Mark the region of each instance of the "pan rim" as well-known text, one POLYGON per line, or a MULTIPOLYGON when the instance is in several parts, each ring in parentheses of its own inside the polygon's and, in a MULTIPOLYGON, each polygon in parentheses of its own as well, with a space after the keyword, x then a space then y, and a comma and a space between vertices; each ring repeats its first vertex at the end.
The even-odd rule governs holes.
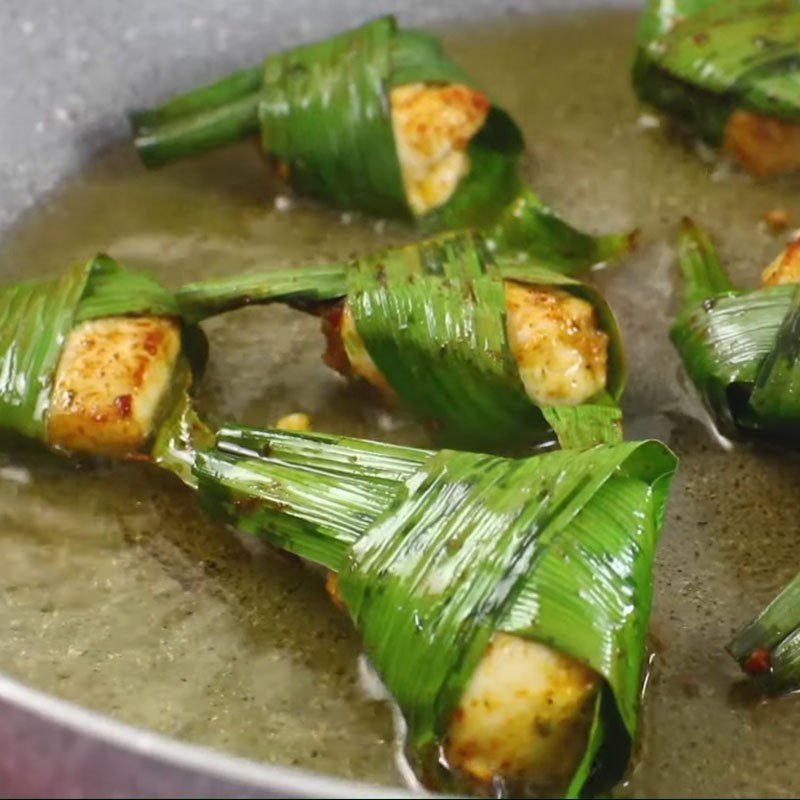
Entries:
MULTIPOLYGON (((398 787, 383 787, 363 781, 349 780, 310 770, 261 762, 232 755, 221 750, 190 743, 150 730, 126 723, 31 687, 0 673, 0 707, 7 705, 9 711, 24 712, 40 721, 56 725, 76 738, 70 740, 70 750, 82 741, 91 746, 99 744, 175 770, 174 781, 160 788, 175 791, 186 781, 184 776, 200 774, 216 780, 215 791, 223 790, 218 796, 253 796, 266 790, 281 796, 376 798, 408 798, 421 796, 398 787)), ((1 713, 0 718, 0 738, 22 738, 25 721, 15 723, 14 714, 1 713)), ((77 796, 74 790, 89 789, 88 784, 70 787, 69 796, 77 796)), ((129 796, 146 796, 139 791, 150 787, 142 786, 129 796)), ((0 775, 6 770, 0 763, 0 775)), ((55 760, 59 753, 49 753, 55 760)))

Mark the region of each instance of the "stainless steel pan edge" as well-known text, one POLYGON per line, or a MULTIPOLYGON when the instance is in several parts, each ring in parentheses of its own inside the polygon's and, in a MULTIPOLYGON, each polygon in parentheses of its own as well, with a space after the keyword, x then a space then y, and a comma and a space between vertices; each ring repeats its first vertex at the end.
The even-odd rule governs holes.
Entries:
MULTIPOLYGON (((638 5, 634 0, 440 0, 435 4, 425 0, 377 2, 373 0, 295 0, 291 3, 268 0, 140 0, 136 4, 121 0, 5 0, 0 7, 0 232, 107 144, 126 135, 126 112, 287 46, 324 35, 382 13, 396 12, 406 24, 432 24, 522 13, 568 12, 589 7, 638 5)), ((0 674, 0 795, 7 797, 265 797, 401 797, 407 794, 294 769, 243 760, 126 725, 37 691, 0 674)))
POLYGON ((267 766, 175 740, 152 732, 121 723, 32 689, 4 676, 0 676, 0 795, 22 797, 240 797, 316 797, 369 798, 411 797, 406 792, 351 782, 286 767, 267 766))

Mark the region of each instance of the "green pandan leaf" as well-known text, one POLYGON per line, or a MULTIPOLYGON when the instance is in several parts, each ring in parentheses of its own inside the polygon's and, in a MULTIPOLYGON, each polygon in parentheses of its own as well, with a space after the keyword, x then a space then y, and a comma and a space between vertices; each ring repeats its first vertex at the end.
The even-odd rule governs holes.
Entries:
POLYGON ((348 264, 342 263, 329 265, 307 265, 300 268, 293 268, 239 275, 187 284, 176 293, 176 300, 185 319, 195 322, 232 310, 254 304, 285 303, 296 307, 313 309, 323 303, 340 299, 347 294, 348 278, 348 264))
MULTIPOLYGON (((773 286, 747 292, 734 289, 707 234, 688 220, 682 228, 678 251, 684 287, 682 307, 670 333, 691 378, 721 431, 728 435, 761 438, 796 449, 800 443, 800 366, 797 361, 800 344, 800 287, 790 284, 773 286)), ((766 682, 776 692, 800 689, 800 575, 762 613, 730 642, 728 650, 746 672, 766 682)))
POLYGON ((156 279, 145 273, 127 269, 105 254, 98 254, 90 263, 87 283, 75 316, 75 321, 79 322, 95 318, 135 314, 165 316, 179 316, 179 309, 173 294, 165 289, 156 279))
POLYGON ((86 265, 77 265, 60 276, 49 280, 32 281, 0 288, 0 426, 27 437, 45 439, 46 416, 55 372, 64 342, 74 323, 75 315, 91 271, 91 262, 86 265))
POLYGON ((339 589, 373 663, 406 717, 412 751, 418 754, 443 739, 451 715, 492 634, 499 631, 540 641, 589 665, 605 679, 587 752, 567 792, 576 796, 590 773, 613 782, 627 761, 637 726, 636 715, 651 594, 651 567, 668 487, 676 461, 660 443, 618 443, 581 452, 561 451, 517 461, 456 451, 434 453, 337 437, 227 428, 218 437, 218 449, 205 454, 196 467, 205 508, 242 529, 339 572, 339 589))
MULTIPOLYGON (((413 217, 405 196, 394 139, 388 93, 391 87, 414 82, 456 82, 475 87, 472 79, 445 54, 437 39, 426 33, 400 29, 390 15, 318 42, 267 57, 261 68, 241 70, 216 83, 175 98, 157 108, 132 115, 136 146, 146 163, 152 166, 202 152, 260 131, 265 152, 287 166, 290 183, 297 191, 328 204, 394 219, 409 220, 413 217)), ((474 167, 446 205, 417 221, 425 228, 457 227, 489 218, 495 207, 507 204, 517 189, 517 162, 524 145, 521 134, 511 118, 498 106, 493 106, 479 135, 473 138, 468 151, 474 167)))
POLYGON ((747 292, 733 288, 707 235, 695 225, 686 222, 680 236, 679 259, 684 285, 684 302, 669 335, 679 352, 689 375, 701 394, 719 429, 727 435, 771 438, 788 446, 800 442, 800 409, 796 397, 800 380, 796 359, 797 287, 790 285, 773 286, 747 292))
POLYGON ((640 99, 663 109, 690 126, 701 136, 715 144, 721 143, 725 123, 733 109, 743 109, 790 121, 800 120, 800 2, 793 0, 653 0, 646 6, 639 28, 639 49, 634 68, 634 84, 640 99))
POLYGON ((520 189, 513 200, 483 232, 489 244, 500 261, 518 261, 524 264, 535 264, 566 275, 578 274, 586 271, 587 267, 600 265, 634 250, 638 240, 638 232, 592 236, 575 228, 558 215, 529 189, 520 189))
POLYGON ((401 219, 409 216, 392 130, 391 111, 385 92, 391 73, 391 44, 396 28, 393 18, 386 17, 318 43, 307 45, 267 58, 264 67, 264 80, 259 107, 259 119, 264 150, 288 166, 290 182, 297 191, 338 207, 366 210, 373 215, 401 219))
POLYGON ((742 107, 787 119, 800 117, 800 4, 770 1, 758 3, 725 1, 691 17, 668 33, 649 49, 660 68, 686 82, 718 94, 732 93, 740 100, 742 107))

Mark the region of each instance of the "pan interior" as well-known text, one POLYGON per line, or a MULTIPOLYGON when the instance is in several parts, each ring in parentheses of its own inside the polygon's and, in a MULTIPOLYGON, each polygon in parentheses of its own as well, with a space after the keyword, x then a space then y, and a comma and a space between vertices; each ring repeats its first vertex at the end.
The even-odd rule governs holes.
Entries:
MULTIPOLYGON (((682 458, 659 554, 653 633, 654 657, 644 705, 641 751, 630 782, 618 793, 649 796, 798 795, 800 782, 792 761, 800 708, 796 698, 765 702, 745 689, 722 647, 734 629, 750 618, 797 569, 798 463, 786 454, 743 446, 729 449, 715 438, 665 336, 675 302, 671 244, 679 216, 690 213, 715 234, 735 279, 750 286, 783 243, 759 222, 769 208, 786 208, 800 226, 798 181, 759 184, 712 162, 664 135, 633 100, 627 78, 636 17, 627 11, 599 11, 442 30, 449 48, 520 121, 532 151, 530 176, 541 195, 575 222, 598 231, 641 226, 643 246, 624 266, 595 276, 620 318, 630 357, 630 386, 624 402, 629 437, 662 437, 682 458)), ((189 492, 168 477, 138 465, 81 465, 9 444, 0 455, 0 529, 5 567, 0 573, 0 601, 7 628, 0 640, 0 669, 35 686, 130 722, 252 758, 389 784, 401 782, 390 708, 367 690, 359 666, 359 646, 346 621, 330 606, 316 578, 300 567, 203 519, 189 492)), ((5 281, 54 272, 99 250, 161 275, 169 284, 244 269, 333 259, 407 237, 401 230, 305 207, 279 197, 254 146, 248 144, 147 174, 125 142, 114 145, 5 234, 0 247, 0 274, 5 281)), ((266 425, 292 410, 308 412, 316 428, 421 445, 425 440, 417 426, 343 383, 319 361, 322 344, 316 321, 281 308, 251 309, 207 323, 213 355, 199 401, 210 416, 266 425)))

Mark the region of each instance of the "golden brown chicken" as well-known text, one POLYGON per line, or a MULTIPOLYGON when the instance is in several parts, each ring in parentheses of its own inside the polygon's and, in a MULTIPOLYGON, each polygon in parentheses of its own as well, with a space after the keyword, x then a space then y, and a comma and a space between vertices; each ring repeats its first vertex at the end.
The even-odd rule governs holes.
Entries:
POLYGON ((152 434, 169 398, 173 374, 181 345, 180 327, 171 317, 109 317, 79 323, 68 335, 58 364, 47 419, 49 444, 75 452, 130 455, 140 450, 152 434))
POLYGON ((506 332, 510 348, 518 367, 523 384, 530 399, 539 406, 581 404, 599 392, 606 386, 609 336, 600 329, 593 306, 585 300, 558 289, 506 281, 504 285, 507 311, 506 332))
POLYGON ((539 643, 513 635, 498 633, 491 640, 466 689, 452 718, 446 739, 445 752, 449 765, 480 782, 490 783, 496 775, 513 783, 524 782, 527 787, 546 791, 565 786, 573 774, 585 749, 592 721, 595 698, 601 682, 597 674, 575 660, 539 643))
POLYGON ((470 162, 467 150, 470 139, 481 129, 492 105, 483 94, 460 84, 433 85, 421 83, 415 83, 396 87, 391 92, 390 99, 395 142, 407 200, 413 212, 419 216, 447 202, 455 191, 459 183, 469 172, 470 162))

